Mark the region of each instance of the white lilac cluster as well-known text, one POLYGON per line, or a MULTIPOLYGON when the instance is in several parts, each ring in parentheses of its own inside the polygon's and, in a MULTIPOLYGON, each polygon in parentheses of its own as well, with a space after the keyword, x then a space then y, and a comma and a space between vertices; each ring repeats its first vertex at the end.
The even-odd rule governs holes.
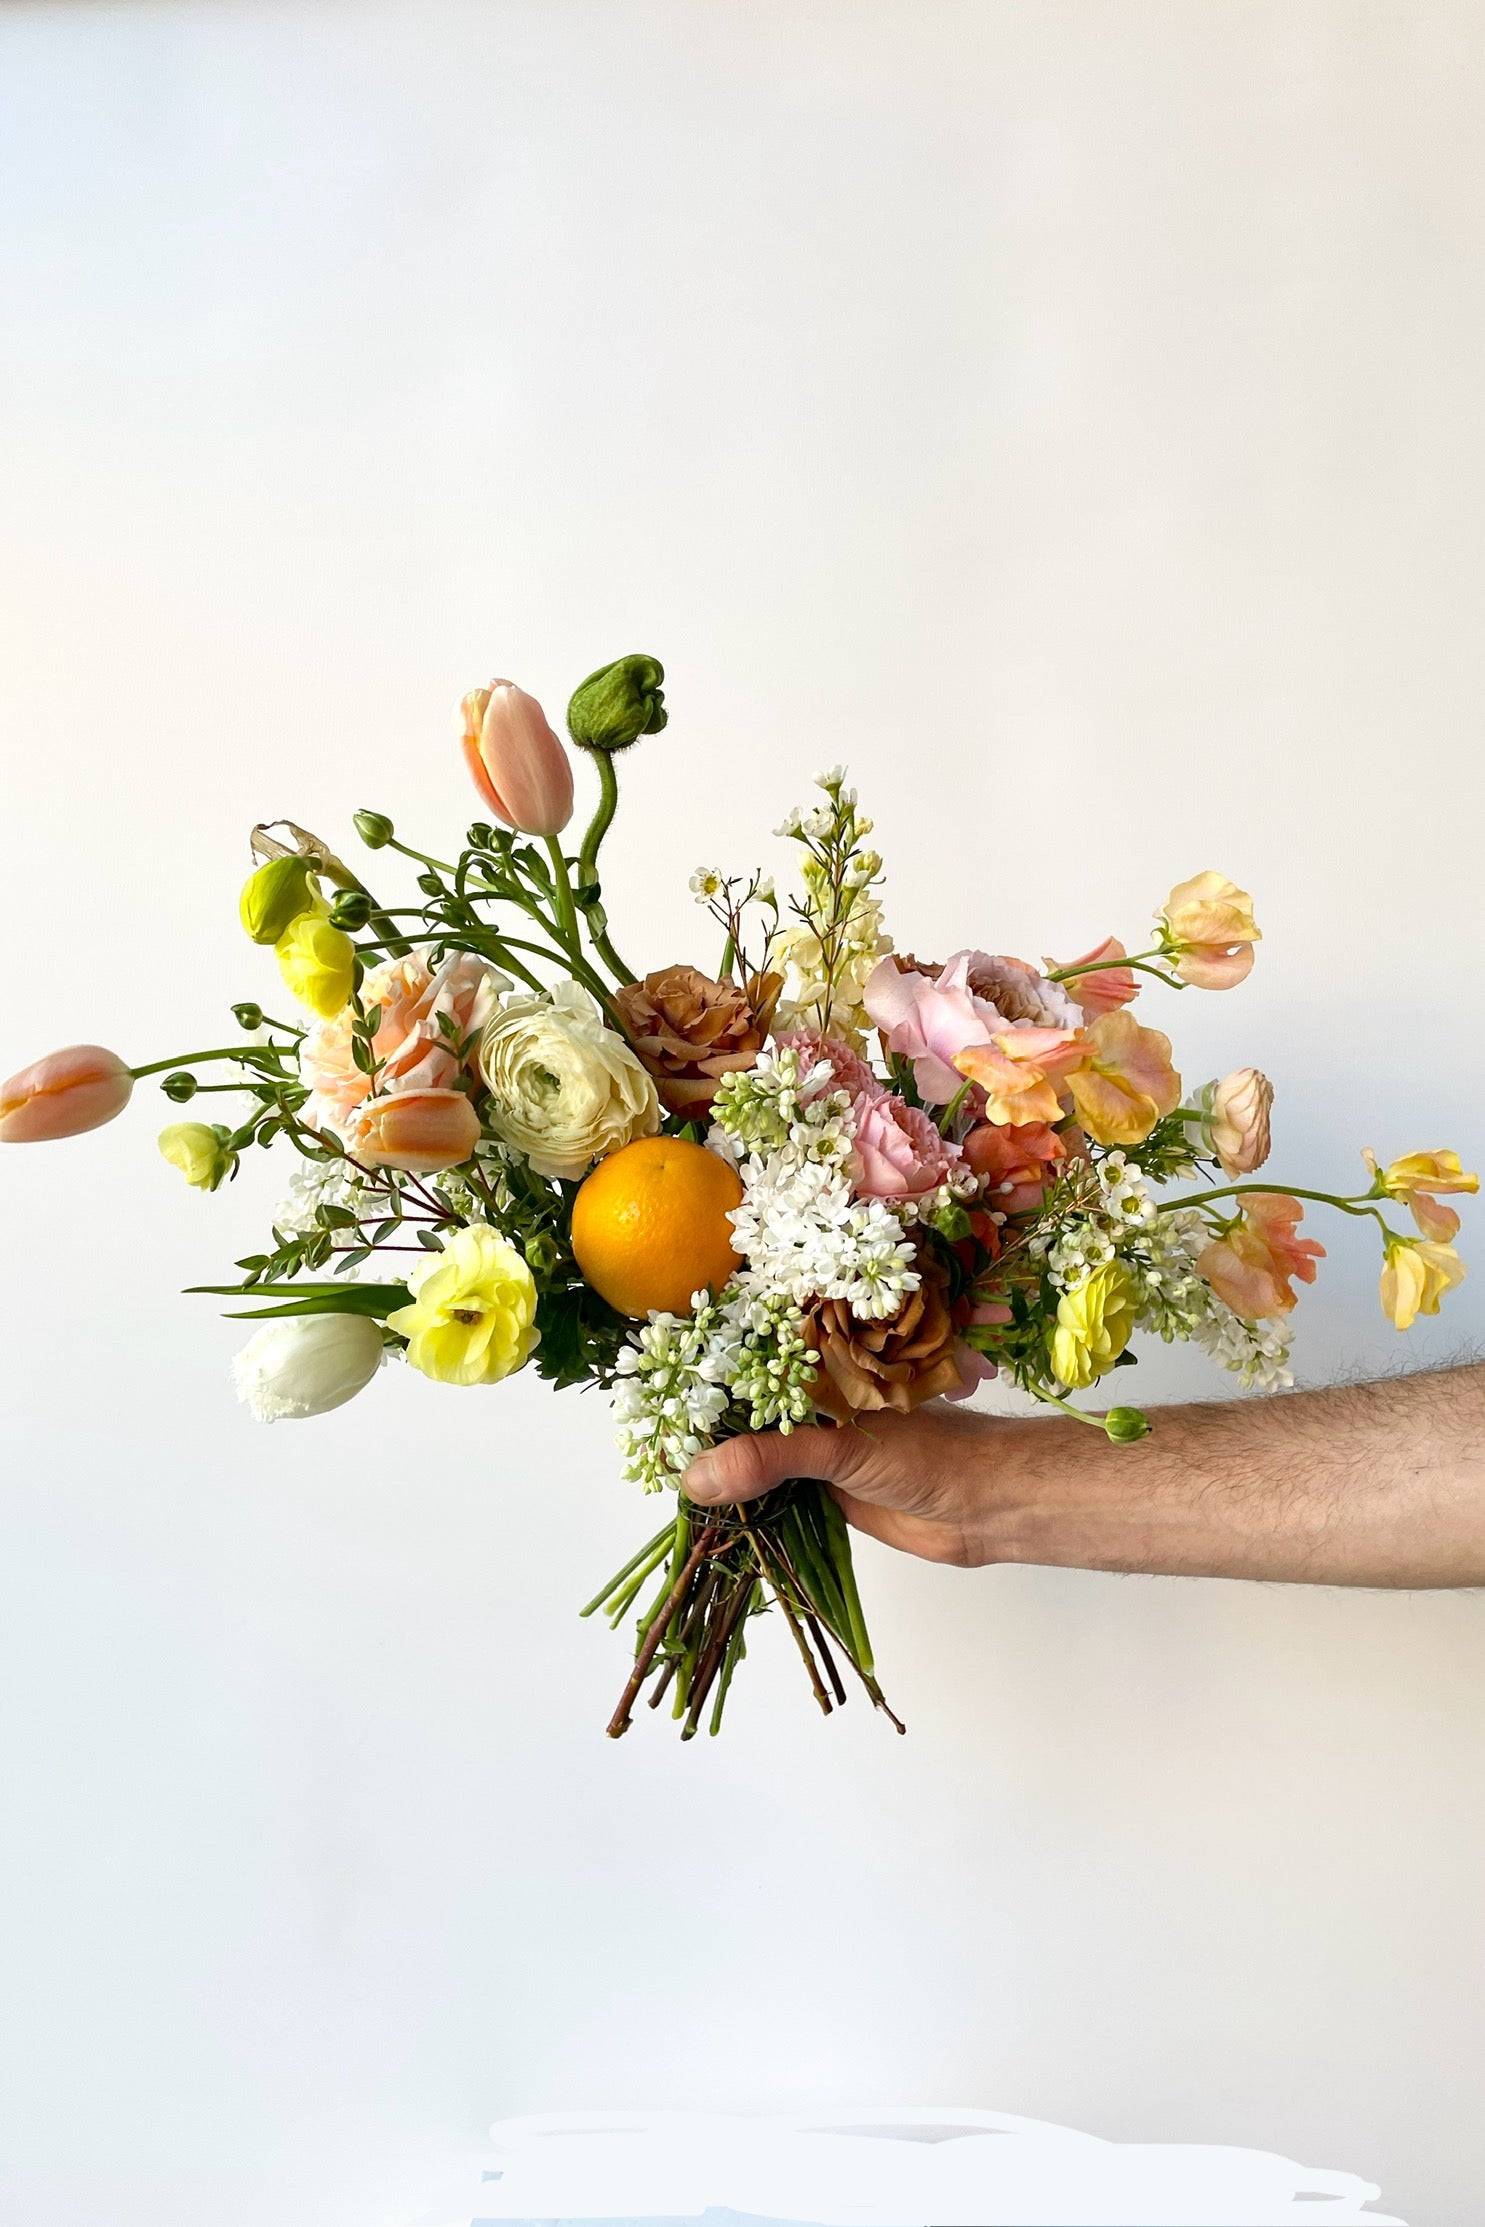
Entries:
POLYGON ((801 1075, 798 1052, 787 1048, 761 1057, 755 1069, 725 1078, 714 1105, 715 1127, 737 1158, 745 1199, 732 1214, 735 1246, 747 1264, 736 1279, 740 1289, 769 1298, 783 1294, 798 1306, 815 1297, 844 1300, 861 1319, 889 1319, 920 1280, 901 1219, 882 1200, 854 1198, 848 1169, 854 1122, 846 1092, 828 1090, 829 1063, 819 1062, 801 1075))
POLYGON ((1158 1216, 1128 1259, 1135 1276, 1139 1308, 1135 1327, 1158 1335, 1165 1341, 1191 1340, 1247 1388, 1284 1389, 1292 1385, 1287 1332, 1282 1323, 1269 1320, 1250 1322, 1237 1315, 1199 1274, 1195 1263, 1211 1234, 1199 1212, 1180 1210, 1158 1216))
POLYGON ((1079 1287, 1095 1269, 1107 1264, 1157 1227, 1162 1218, 1141 1169, 1130 1165, 1122 1151, 1111 1151, 1096 1164, 1097 1197, 1059 1223, 1054 1232, 1033 1236, 1029 1249, 1033 1257, 1044 1259, 1052 1286, 1063 1291, 1079 1287))
POLYGON ((856 790, 845 787, 843 769, 835 766, 815 778, 828 803, 806 810, 794 807, 775 832, 803 844, 801 919, 774 937, 769 962, 786 976, 778 1021, 779 1028, 816 1027, 858 1048, 872 1025, 863 1005, 864 986, 882 957, 891 951, 891 938, 883 931, 881 902, 872 892, 882 873, 881 855, 862 846, 874 823, 856 810, 856 790))
MULTIPOLYGON (((273 1211, 272 1226, 281 1238, 306 1236, 318 1227, 318 1211, 323 1206, 370 1217, 375 1211, 372 1202, 375 1196, 360 1173, 341 1158, 306 1162, 291 1176, 289 1192, 273 1211)), ((332 1246, 340 1251, 366 1242, 357 1228, 337 1228, 332 1234, 332 1246)))
POLYGON ((777 1428, 786 1434, 809 1417, 818 1354, 808 1343, 802 1313, 781 1295, 766 1296, 734 1289, 721 1301, 699 1293, 691 1317, 656 1313, 619 1353, 614 1398, 617 1435, 627 1478, 652 1491, 673 1483, 713 1436, 732 1399, 750 1408, 753 1429, 777 1428))
POLYGON ((734 1368, 733 1334, 716 1302, 700 1293, 692 1316, 684 1318, 657 1312, 619 1352, 613 1398, 616 1432, 626 1477, 651 1492, 673 1483, 708 1442, 729 1403, 729 1380, 734 1368))

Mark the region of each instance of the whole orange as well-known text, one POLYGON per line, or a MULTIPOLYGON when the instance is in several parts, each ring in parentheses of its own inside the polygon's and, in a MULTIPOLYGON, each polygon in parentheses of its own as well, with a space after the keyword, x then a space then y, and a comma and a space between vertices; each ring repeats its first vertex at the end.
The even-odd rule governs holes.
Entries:
POLYGON ((682 1139, 658 1136, 634 1141, 602 1161, 584 1181, 573 1204, 571 1230, 574 1255, 585 1279, 619 1312, 639 1318, 653 1311, 689 1314, 694 1292, 707 1286, 720 1287, 740 1264, 727 1214, 742 1202, 743 1189, 736 1171, 709 1149, 682 1139))

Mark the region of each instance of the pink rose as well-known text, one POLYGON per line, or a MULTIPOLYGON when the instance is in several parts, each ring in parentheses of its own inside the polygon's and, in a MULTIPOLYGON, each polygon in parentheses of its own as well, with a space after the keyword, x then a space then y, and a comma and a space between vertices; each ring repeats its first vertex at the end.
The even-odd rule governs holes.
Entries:
POLYGON ((868 979, 862 995, 866 1010, 881 1031, 888 1048, 911 1060, 919 1094, 930 1104, 945 1105, 955 1096, 964 1078, 952 1065, 956 1054, 971 1046, 988 1045, 1008 1024, 996 1007, 973 993, 967 981, 972 954, 966 951, 953 955, 935 979, 921 973, 901 971, 890 957, 882 961, 868 979))
POLYGON ((832 1070, 832 1080, 820 1088, 828 1090, 844 1089, 854 1100, 864 1094, 869 1097, 883 1094, 885 1087, 856 1052, 841 1041, 811 1029, 794 1029, 778 1037, 775 1042, 778 1049, 792 1049, 798 1053, 801 1075, 819 1061, 828 1062, 832 1070))
POLYGON ((889 1093, 860 1094, 854 1102, 856 1169, 854 1188, 860 1197, 915 1198, 937 1190, 960 1160, 960 1147, 941 1136, 930 1116, 889 1093))
MULTIPOLYGON (((434 973, 422 951, 389 961, 367 973, 361 991, 364 1008, 381 1007, 381 1019, 373 1041, 379 1094, 450 1089, 460 1070, 455 1044, 479 1033, 508 982, 480 959, 465 953, 452 953, 434 973), (455 1032, 452 1039, 439 1024, 446 1015, 455 1032)), ((343 1135, 370 1090, 370 1079, 355 1066, 348 1014, 318 1024, 303 1041, 300 1058, 301 1072, 312 1093, 302 1116, 309 1125, 343 1135)))
POLYGON ((967 983, 973 995, 991 1005, 1007 1024, 1055 1028, 1080 1027, 1084 1015, 1066 991, 1028 963, 1010 956, 968 952, 967 983))

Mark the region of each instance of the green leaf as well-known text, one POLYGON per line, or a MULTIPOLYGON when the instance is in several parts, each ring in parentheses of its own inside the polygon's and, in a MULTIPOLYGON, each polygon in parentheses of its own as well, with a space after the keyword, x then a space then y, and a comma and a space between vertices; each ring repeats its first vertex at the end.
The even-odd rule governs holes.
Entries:
MULTIPOLYGON (((227 1319, 245 1319, 252 1320, 334 1313, 381 1318, 409 1303, 410 1295, 405 1285, 329 1284, 309 1288, 296 1287, 303 1295, 276 1305, 252 1310, 224 1310, 227 1319)), ((264 1286, 250 1295, 259 1297, 285 1287, 264 1286)))

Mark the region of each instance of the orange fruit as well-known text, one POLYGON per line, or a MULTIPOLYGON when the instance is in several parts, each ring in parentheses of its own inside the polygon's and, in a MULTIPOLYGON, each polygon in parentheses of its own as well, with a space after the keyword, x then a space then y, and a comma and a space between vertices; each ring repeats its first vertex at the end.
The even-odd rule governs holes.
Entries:
POLYGON ((655 1311, 689 1314, 696 1290, 721 1286, 740 1265, 727 1214, 742 1202, 743 1188, 737 1173, 711 1150, 683 1139, 659 1136, 634 1141, 603 1160, 581 1185, 572 1209, 572 1249, 585 1280, 619 1312, 638 1318, 655 1311))

